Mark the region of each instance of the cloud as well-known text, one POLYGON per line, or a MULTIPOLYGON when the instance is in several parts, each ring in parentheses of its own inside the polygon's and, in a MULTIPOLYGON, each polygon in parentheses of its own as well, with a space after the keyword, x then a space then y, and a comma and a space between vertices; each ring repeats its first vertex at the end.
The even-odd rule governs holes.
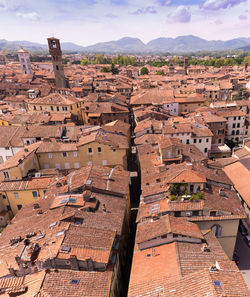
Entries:
POLYGON ((135 11, 130 14, 136 15, 149 14, 156 14, 157 12, 154 8, 153 6, 149 6, 147 7, 138 9, 135 11))
POLYGON ((19 1, 7 0, 0 0, 0 12, 1 10, 4 11, 16 11, 20 6, 20 5, 19 1))
POLYGON ((16 15, 25 19, 33 21, 36 21, 40 19, 39 15, 35 12, 25 13, 17 12, 16 15))
POLYGON ((170 23, 186 23, 190 22, 191 18, 191 14, 188 8, 187 8, 183 6, 178 6, 173 13, 168 14, 167 18, 167 22, 170 23))
POLYGON ((243 15, 239 15, 238 18, 240 20, 247 20, 249 18, 247 16, 243 15))
POLYGON ((157 4, 158 3, 162 6, 169 6, 172 2, 172 0, 157 0, 157 4))
POLYGON ((118 16, 111 13, 109 13, 104 15, 106 16, 104 17, 113 19, 115 18, 118 18, 118 16))
POLYGON ((235 6, 247 1, 248 0, 206 0, 201 4, 201 8, 204 9, 212 10, 225 9, 235 6))

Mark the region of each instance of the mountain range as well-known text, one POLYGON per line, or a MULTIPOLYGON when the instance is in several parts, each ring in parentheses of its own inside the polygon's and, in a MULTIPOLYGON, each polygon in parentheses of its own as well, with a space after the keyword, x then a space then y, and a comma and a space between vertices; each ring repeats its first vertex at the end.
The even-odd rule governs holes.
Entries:
MULTIPOLYGON (((87 46, 81 46, 74 43, 66 42, 62 42, 61 45, 63 52, 96 53, 120 53, 135 54, 164 53, 168 52, 173 53, 195 52, 200 51, 217 51, 241 49, 244 50, 249 50, 250 44, 250 38, 236 38, 228 41, 214 40, 209 41, 192 35, 185 36, 179 36, 175 38, 171 38, 163 37, 152 40, 147 43, 143 43, 139 38, 125 37, 116 41, 102 42, 87 46)), ((47 44, 42 44, 26 41, 8 41, 4 39, 0 39, 0 50, 16 51, 22 47, 31 52, 41 52, 48 51, 48 47, 47 44)))

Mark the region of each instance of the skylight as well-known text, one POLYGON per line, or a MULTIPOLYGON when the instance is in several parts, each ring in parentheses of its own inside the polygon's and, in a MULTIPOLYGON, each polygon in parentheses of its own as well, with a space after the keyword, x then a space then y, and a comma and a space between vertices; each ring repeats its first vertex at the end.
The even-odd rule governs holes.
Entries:
POLYGON ((218 281, 213 281, 213 284, 216 286, 222 286, 223 285, 222 282, 218 281))

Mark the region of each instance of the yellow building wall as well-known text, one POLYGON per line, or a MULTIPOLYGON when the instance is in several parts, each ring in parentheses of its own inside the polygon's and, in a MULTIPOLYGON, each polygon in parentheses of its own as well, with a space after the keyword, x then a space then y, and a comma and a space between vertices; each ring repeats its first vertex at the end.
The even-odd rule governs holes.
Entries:
POLYGON ((198 108, 205 105, 203 104, 205 103, 201 102, 199 103, 179 103, 179 114, 183 112, 193 112, 198 108))
POLYGON ((69 163, 69 169, 73 169, 77 167, 75 167, 75 163, 79 163, 79 168, 89 165, 91 161, 93 165, 101 165, 115 167, 123 169, 126 169, 126 149, 118 149, 114 152, 112 147, 106 145, 93 142, 87 145, 82 146, 78 147, 77 155, 78 156, 74 157, 74 151, 69 151, 67 157, 63 157, 61 152, 52 152, 52 158, 49 158, 49 153, 39 153, 38 155, 39 163, 42 169, 44 169, 46 165, 49 165, 49 168, 56 168, 56 164, 60 164, 60 169, 65 169, 65 163, 69 163), (92 154, 88 154, 88 148, 92 148, 92 154), (102 148, 101 149, 101 153, 98 152, 98 147, 102 148), (103 160, 107 161, 106 165, 102 162, 103 160))
POLYGON ((1 171, 0 178, 1 181, 4 181, 4 177, 2 172, 6 171, 10 172, 9 173, 10 180, 12 180, 22 179, 22 177, 26 176, 29 170, 35 169, 39 170, 40 169, 37 157, 34 152, 28 156, 23 162, 23 163, 17 165, 17 166, 4 170, 1 171))
POLYGON ((18 206, 16 205, 21 205, 23 206, 27 204, 36 202, 37 199, 44 196, 44 191, 46 191, 46 187, 45 189, 38 189, 26 190, 18 191, 20 190, 12 191, 1 191, 0 194, 0 198, 7 210, 7 206, 8 204, 11 208, 12 212, 10 210, 9 212, 11 216, 15 216, 18 211, 18 206), (32 191, 37 191, 37 197, 33 197, 32 191), (18 193, 18 199, 17 197, 16 199, 17 195, 13 193, 18 193), (5 197, 7 198, 3 199, 3 195, 7 196, 5 197))
POLYGON ((206 221, 196 222, 202 231, 203 230, 211 229, 212 227, 213 226, 217 224, 221 226, 222 228, 222 232, 221 237, 217 237, 217 238, 225 252, 230 259, 232 259, 234 249, 236 241, 236 238, 238 230, 239 221, 238 219, 236 220, 226 220, 210 221, 206 221))
POLYGON ((58 105, 50 104, 48 105, 44 104, 40 104, 28 103, 28 108, 29 112, 44 112, 63 113, 70 113, 79 117, 80 116, 81 118, 81 114, 80 101, 79 103, 75 103, 70 105, 58 105), (63 110, 63 108, 67 107, 67 110, 63 110), (51 110, 51 106, 53 106, 53 110, 51 110), (34 110, 34 105, 36 108, 36 110, 34 110), (59 110, 56 109, 58 108, 59 110), (72 110, 71 108, 72 106, 72 110))
POLYGON ((0 126, 9 126, 9 122, 4 120, 0 119, 0 126))

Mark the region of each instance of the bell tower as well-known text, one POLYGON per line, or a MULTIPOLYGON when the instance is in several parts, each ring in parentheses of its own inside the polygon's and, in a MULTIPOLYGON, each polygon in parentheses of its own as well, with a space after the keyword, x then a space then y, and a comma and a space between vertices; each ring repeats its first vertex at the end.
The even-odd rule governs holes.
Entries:
POLYGON ((32 74, 32 69, 31 65, 29 52, 24 49, 21 48, 21 49, 17 51, 19 52, 17 52, 21 68, 23 74, 32 74))
POLYGON ((55 75, 56 87, 59 88, 67 88, 67 84, 64 73, 62 59, 62 53, 59 39, 52 37, 47 39, 48 41, 49 50, 52 60, 54 73, 55 75))

